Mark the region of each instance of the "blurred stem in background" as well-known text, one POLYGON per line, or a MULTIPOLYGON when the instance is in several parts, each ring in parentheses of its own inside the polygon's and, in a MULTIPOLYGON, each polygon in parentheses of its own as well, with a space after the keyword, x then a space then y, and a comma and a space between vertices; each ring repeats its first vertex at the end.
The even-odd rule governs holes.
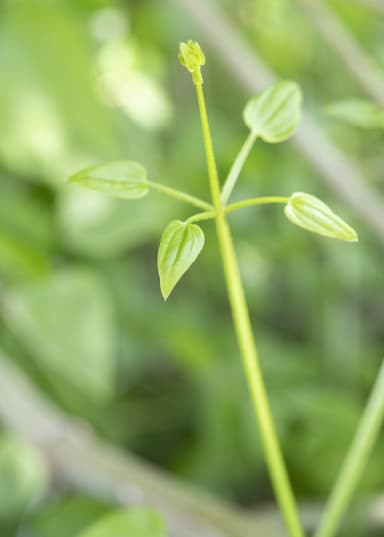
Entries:
MULTIPOLYGON (((355 0, 353 1, 357 4, 361 4, 363 6, 379 12, 384 13, 384 3, 380 0, 355 0)), ((345 1, 349 2, 349 0, 345 1)))
POLYGON ((379 433, 384 417, 384 359, 383 361, 377 379, 371 393, 360 423, 349 451, 345 459, 335 485, 316 533, 314 537, 331 537, 335 536, 339 528, 341 520, 356 489, 358 483, 370 456, 371 452, 379 433))
POLYGON ((315 26, 328 44, 340 59, 348 70, 354 80, 356 81, 366 94, 380 104, 384 104, 384 74, 381 68, 370 56, 358 42, 353 35, 326 4, 325 2, 317 0, 298 0, 315 26))
POLYGON ((138 457, 104 441, 83 423, 65 414, 50 402, 44 393, 40 392, 25 373, 13 364, 13 357, 5 356, 0 349, 0 418, 5 425, 16 434, 31 443, 47 460, 55 481, 78 491, 91 492, 100 498, 126 506, 135 504, 140 497, 140 503, 153 506, 165 516, 171 534, 180 537, 253 537, 256 533, 266 537, 284 537, 283 529, 275 512, 260 511, 249 514, 224 501, 218 499, 179 480, 138 457))

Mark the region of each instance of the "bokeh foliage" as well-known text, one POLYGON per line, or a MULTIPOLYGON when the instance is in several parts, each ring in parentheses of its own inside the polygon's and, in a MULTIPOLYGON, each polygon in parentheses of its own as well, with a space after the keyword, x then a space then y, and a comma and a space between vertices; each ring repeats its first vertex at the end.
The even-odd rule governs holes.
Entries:
MULTIPOLYGON (((1 286, 0 345, 63 410, 88 419, 102 437, 159 464, 177 476, 251 507, 272 498, 234 339, 212 223, 205 223, 206 243, 201 256, 166 304, 162 301, 156 271, 156 250, 162 229, 170 219, 189 216, 188 207, 153 193, 140 202, 113 200, 65 183, 65 178, 82 167, 113 159, 132 159, 144 163, 153 178, 204 197, 208 191, 200 129, 193 88, 177 61, 178 40, 194 37, 205 47, 208 60, 205 77, 219 171, 224 176, 247 133, 240 116, 246 97, 210 51, 187 17, 182 17, 171 2, 86 0, 3 0, 0 12, 0 269, 1 286)), ((383 265, 382 246, 366 226, 325 188, 315 170, 288 144, 269 147, 259 141, 245 168, 236 196, 287 194, 300 189, 322 197, 359 230, 359 246, 328 242, 288 225, 279 207, 249 209, 231 218, 271 400, 294 485, 301 499, 325 496, 341 462, 381 358, 384 340, 383 265)), ((338 122, 322 113, 325 104, 339 99, 362 96, 339 61, 333 57, 298 6, 289 0, 221 2, 240 31, 280 76, 297 80, 302 86, 306 105, 336 143, 357 160, 372 190, 382 191, 383 131, 364 131, 338 122)), ((59 536, 55 527, 47 532, 45 521, 58 527, 83 505, 87 523, 110 510, 91 498, 56 499, 43 462, 29 446, 3 432, 0 438, 0 524, 11 536, 21 523, 28 537, 59 536)), ((383 22, 357 4, 338 0, 331 6, 370 53, 384 65, 383 22)), ((359 493, 372 493, 383 487, 384 443, 380 441, 359 493)))

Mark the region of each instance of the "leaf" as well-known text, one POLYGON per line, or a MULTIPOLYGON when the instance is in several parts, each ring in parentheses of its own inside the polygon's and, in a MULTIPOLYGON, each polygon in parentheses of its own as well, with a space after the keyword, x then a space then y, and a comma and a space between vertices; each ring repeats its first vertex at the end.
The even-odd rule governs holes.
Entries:
POLYGON ((138 163, 131 161, 113 161, 85 168, 69 178, 70 182, 78 183, 85 187, 95 190, 113 197, 128 199, 137 199, 146 195, 148 191, 148 187, 145 168, 138 163))
POLYGON ((40 280, 35 283, 23 286, 17 290, 6 295, 4 302, 6 319, 9 326, 50 379, 52 383, 71 395, 73 400, 76 394, 81 394, 94 403, 103 403, 111 398, 113 391, 115 369, 114 350, 114 322, 113 307, 107 290, 95 272, 83 269, 67 269, 59 271, 54 275, 40 280))
POLYGON ((48 472, 44 461, 38 452, 33 449, 30 445, 25 443, 13 435, 3 434, 0 437, 0 519, 21 514, 29 503, 34 499, 35 500, 45 492, 48 484, 48 472))
POLYGON ((43 252, 36 250, 27 242, 25 242, 17 236, 15 236, 0 229, 0 273, 6 278, 10 280, 14 280, 26 278, 34 278, 48 272, 49 264, 48 259, 43 252))
POLYGON ((50 215, 48 208, 35 198, 20 191, 16 188, 8 188, 8 182, 1 176, 0 181, 2 185, 0 196, 0 275, 10 281, 39 277, 49 272, 49 258, 50 248, 53 241, 54 232, 50 215))
POLYGON ((158 269, 160 280, 161 293, 166 300, 181 277, 197 258, 204 245, 204 234, 199 226, 176 220, 174 220, 166 227, 161 238, 158 254, 158 269))
POLYGON ((354 242, 358 241, 358 236, 354 229, 352 228, 332 211, 324 202, 314 196, 300 192, 292 194, 285 208, 285 215, 292 223, 309 231, 333 238, 350 242, 354 242))
POLYGON ((384 128, 384 107, 376 104, 368 100, 362 99, 347 99, 329 104, 325 110, 328 115, 348 123, 355 126, 368 129, 373 128, 384 128))
POLYGON ((105 517, 77 535, 77 537, 166 537, 166 532, 164 523, 160 516, 155 512, 146 508, 135 508, 125 511, 118 511, 105 517))
POLYGON ((250 100, 245 107, 243 115, 245 123, 251 130, 254 133, 265 141, 271 143, 275 143, 283 141, 287 139, 292 135, 298 124, 300 119, 302 96, 300 88, 295 82, 287 81, 282 81, 268 87, 250 100))
POLYGON ((57 499, 50 503, 43 505, 37 512, 33 511, 27 521, 27 525, 32 531, 32 535, 37 537, 72 537, 79 533, 111 513, 117 508, 96 498, 71 494, 71 496, 57 499))
POLYGON ((95 75, 94 71, 95 53, 91 33, 87 31, 87 16, 81 15, 75 2, 56 2, 19 0, 15 2, 1 2, 2 10, 0 22, 0 61, 2 68, 2 82, 0 86, 1 113, 0 118, 0 154, 4 169, 8 169, 18 177, 34 181, 43 181, 55 186, 59 185, 65 175, 87 156, 104 160, 116 158, 124 147, 121 134, 117 126, 113 109, 105 106, 95 90, 95 75))
POLYGON ((140 203, 131 203, 128 212, 125 200, 112 198, 95 191, 87 190, 76 184, 71 184, 60 192, 57 205, 58 211, 58 219, 61 235, 69 249, 82 257, 87 256, 97 259, 107 258, 109 259, 151 240, 158 236, 160 226, 171 217, 176 202, 165 197, 149 196, 144 212, 140 203))

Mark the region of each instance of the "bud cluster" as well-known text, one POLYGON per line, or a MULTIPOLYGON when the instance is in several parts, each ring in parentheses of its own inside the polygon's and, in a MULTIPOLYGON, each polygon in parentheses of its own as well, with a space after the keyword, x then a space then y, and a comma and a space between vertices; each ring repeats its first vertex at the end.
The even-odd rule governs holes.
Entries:
POLYGON ((183 42, 180 43, 179 61, 185 67, 192 73, 193 80, 195 84, 201 85, 203 83, 203 79, 201 73, 201 68, 205 63, 205 56, 201 49, 199 44, 190 40, 187 43, 183 42))

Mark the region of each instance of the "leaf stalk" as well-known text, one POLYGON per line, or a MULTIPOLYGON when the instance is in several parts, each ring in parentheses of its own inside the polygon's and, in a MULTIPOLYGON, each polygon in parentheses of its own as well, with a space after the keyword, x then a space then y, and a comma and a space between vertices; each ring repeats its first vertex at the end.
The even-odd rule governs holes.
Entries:
POLYGON ((174 198, 188 203, 198 208, 206 210, 212 210, 213 208, 211 204, 197 197, 181 191, 175 189, 152 181, 147 181, 148 186, 155 190, 161 192, 174 198))
POLYGON ((261 197, 251 198, 230 204, 225 207, 225 212, 228 213, 244 208, 257 205, 270 204, 285 204, 289 201, 289 197, 275 196, 270 196, 266 197, 261 197))
POLYGON ((224 183, 221 194, 221 202, 225 205, 229 199, 242 169, 257 138, 257 134, 251 131, 250 132, 241 148, 239 153, 234 161, 232 166, 224 183))

